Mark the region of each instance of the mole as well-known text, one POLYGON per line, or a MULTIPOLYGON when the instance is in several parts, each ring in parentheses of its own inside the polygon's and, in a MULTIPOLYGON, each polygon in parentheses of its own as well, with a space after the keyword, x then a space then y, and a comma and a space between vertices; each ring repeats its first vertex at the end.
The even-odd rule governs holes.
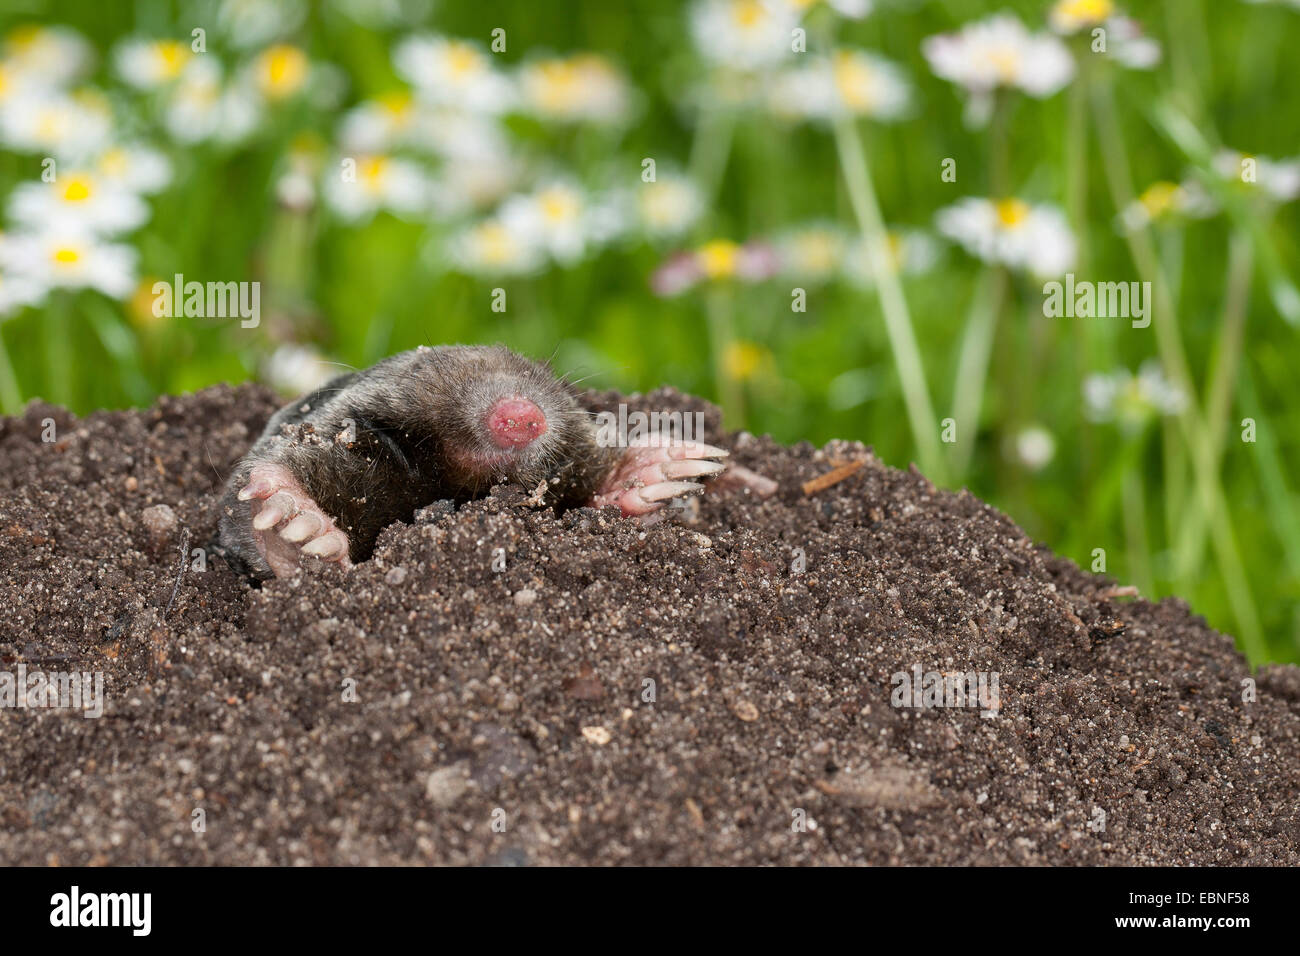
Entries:
POLYGON ((257 581, 293 575, 307 560, 336 563, 346 569, 370 556, 379 533, 393 522, 411 520, 416 510, 439 500, 462 502, 485 495, 500 480, 516 482, 559 510, 574 507, 617 507, 625 517, 646 522, 659 519, 667 502, 703 492, 705 482, 725 474, 725 482, 765 497, 775 492, 776 483, 745 468, 725 466, 726 449, 661 432, 644 433, 614 448, 600 440, 592 413, 580 406, 576 389, 548 368, 502 346, 424 346, 392 356, 367 369, 342 375, 276 412, 253 447, 236 464, 224 488, 218 530, 218 546, 234 570, 257 581))

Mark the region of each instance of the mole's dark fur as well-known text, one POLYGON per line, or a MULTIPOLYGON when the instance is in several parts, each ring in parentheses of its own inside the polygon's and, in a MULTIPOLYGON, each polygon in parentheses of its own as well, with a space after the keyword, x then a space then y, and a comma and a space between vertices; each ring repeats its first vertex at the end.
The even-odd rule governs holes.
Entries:
POLYGON ((548 369, 501 346, 444 346, 399 353, 366 370, 343 375, 276 412, 249 453, 235 465, 222 503, 219 536, 224 553, 234 569, 260 579, 273 573, 257 549, 252 525, 253 503, 237 497, 255 465, 282 464, 348 538, 348 557, 354 562, 369 558, 379 531, 395 521, 410 521, 415 510, 443 498, 463 501, 483 494, 502 477, 533 490, 546 481, 545 500, 561 508, 588 503, 619 458, 618 450, 599 447, 590 415, 578 405, 574 389, 548 369), (545 431, 521 448, 503 448, 494 442, 485 420, 496 402, 513 395, 534 403, 545 417, 545 431))

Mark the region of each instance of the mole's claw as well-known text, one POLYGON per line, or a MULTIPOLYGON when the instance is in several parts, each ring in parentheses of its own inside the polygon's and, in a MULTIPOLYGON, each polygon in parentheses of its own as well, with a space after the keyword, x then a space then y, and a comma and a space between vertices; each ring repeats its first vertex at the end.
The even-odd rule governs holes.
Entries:
POLYGON ((335 560, 346 556, 348 545, 345 536, 340 532, 335 530, 323 535, 303 546, 302 553, 317 557, 323 560, 335 560))
POLYGON ((268 530, 293 513, 297 510, 297 505, 292 496, 284 492, 279 492, 267 500, 253 519, 253 528, 260 531, 268 530))
POLYGON ((703 485, 694 482, 678 481, 666 481, 638 489, 636 493, 644 500, 648 502, 657 502, 680 496, 703 491, 703 485))
POLYGON ((266 498, 273 494, 278 488, 277 484, 268 478, 260 476, 250 476, 248 483, 238 492, 237 499, 241 501, 246 501, 255 498, 266 498))
POLYGON ((305 512, 295 517, 280 533, 281 537, 290 542, 296 543, 306 541, 318 534, 325 527, 322 519, 313 512, 305 512))
POLYGON ((687 441, 666 446, 668 457, 673 460, 694 459, 723 458, 730 456, 730 451, 719 447, 692 441, 687 441))
POLYGON ((668 462, 661 466, 660 470, 665 478, 670 479, 687 478, 701 476, 710 476, 719 474, 726 468, 724 464, 703 459, 687 459, 685 460, 668 462))

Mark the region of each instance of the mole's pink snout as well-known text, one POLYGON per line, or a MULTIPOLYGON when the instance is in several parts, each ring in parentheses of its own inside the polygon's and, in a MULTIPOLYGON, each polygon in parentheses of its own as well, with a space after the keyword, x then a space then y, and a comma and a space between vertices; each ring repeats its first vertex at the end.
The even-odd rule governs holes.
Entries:
POLYGON ((495 444, 502 449, 520 448, 527 445, 547 431, 548 424, 542 410, 533 402, 520 397, 507 397, 499 400, 493 405, 487 416, 488 429, 495 444))

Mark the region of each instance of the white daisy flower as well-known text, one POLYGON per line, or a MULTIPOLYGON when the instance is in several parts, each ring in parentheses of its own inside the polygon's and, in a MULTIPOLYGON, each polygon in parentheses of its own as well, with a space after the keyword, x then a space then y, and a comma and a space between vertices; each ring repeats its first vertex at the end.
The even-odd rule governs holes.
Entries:
POLYGON ((1144 34, 1138 22, 1125 16, 1115 16, 1106 21, 1107 54, 1124 66, 1133 69, 1152 69, 1160 62, 1162 54, 1161 46, 1156 40, 1144 34))
POLYGON ((4 39, 4 56, 9 65, 15 72, 41 85, 64 86, 77 80, 91 64, 93 58, 91 45, 76 32, 66 27, 28 25, 9 30, 4 39))
POLYGON ((112 116, 107 100, 96 91, 84 90, 70 95, 61 91, 42 91, 16 98, 0 113, 0 141, 15 151, 37 153, 76 160, 102 151, 111 140, 112 116))
POLYGON ((352 163, 345 168, 338 162, 334 165, 330 174, 326 177, 322 194, 325 201, 341 218, 353 222, 367 220, 382 209, 400 215, 414 215, 426 211, 429 199, 429 182, 422 168, 412 161, 385 155, 370 155, 352 158, 352 163))
POLYGON ((410 135, 410 145, 428 150, 448 160, 474 162, 492 162, 511 152, 511 142, 498 118, 445 106, 433 107, 421 104, 417 109, 410 135))
POLYGON ((364 152, 385 152, 396 146, 408 144, 416 127, 418 116, 417 105, 410 91, 398 90, 359 104, 345 114, 340 124, 339 139, 343 149, 364 152))
MULTIPOLYGON (((47 293, 47 289, 29 276, 19 273, 0 269, 0 321, 27 306, 40 304, 47 293)), ((6 237, 0 235, 0 261, 4 258, 3 246, 9 241, 6 237)))
POLYGON ((303 50, 296 46, 287 44, 279 44, 265 48, 246 67, 246 79, 267 101, 276 102, 286 100, 301 92, 307 84, 311 71, 311 63, 303 50))
POLYGON ((22 275, 30 281, 47 288, 93 288, 114 299, 126 299, 136 287, 136 250, 127 245, 107 243, 85 231, 59 226, 34 233, 8 237, 0 245, 0 267, 22 275))
MULTIPOLYGON (((314 142, 308 138, 300 138, 285 155, 283 167, 276 179, 274 188, 277 201, 289 209, 302 212, 310 209, 315 204, 321 163, 321 155, 314 142)), ((335 175, 341 175, 341 167, 336 167, 335 175)))
POLYGON ((1036 98, 1044 98, 1057 92, 1073 78, 1075 66, 1069 51, 1058 38, 1047 32, 1032 33, 1013 15, 1003 13, 966 25, 956 32, 928 37, 922 44, 923 53, 936 75, 966 88, 972 95, 970 119, 984 119, 991 104, 991 95, 999 87, 1019 89, 1036 98))
POLYGON ((655 238, 678 236, 697 222, 704 209, 702 194, 694 182, 683 175, 667 170, 659 170, 654 182, 638 184, 630 190, 637 222, 645 233, 655 238))
POLYGON ((814 223, 785 230, 774 237, 772 244, 775 250, 779 273, 796 281, 821 282, 832 278, 841 267, 848 244, 848 238, 844 228, 832 223, 814 223))
MULTIPOLYGON (((923 230, 909 227, 891 228, 886 231, 887 261, 896 273, 907 276, 923 274, 931 270, 938 262, 941 256, 940 243, 930 234, 923 230)), ((868 240, 860 235, 850 242, 843 254, 843 271, 846 278, 857 285, 868 288, 874 286, 875 276, 868 240)))
POLYGON ((1076 242, 1065 217, 1059 208, 1049 205, 1032 205, 1018 199, 995 200, 967 197, 935 214, 938 231, 958 243, 970 253, 983 260, 1025 270, 1038 277, 1059 276, 1069 269, 1076 259, 1076 242))
POLYGON ((445 163, 440 171, 432 197, 435 212, 441 217, 448 218, 492 206, 513 190, 521 182, 524 172, 523 164, 508 152, 497 155, 478 158, 454 158, 445 163))
POLYGON ((544 262, 544 251, 526 237, 515 232, 498 219, 489 219, 466 228, 451 239, 449 250, 450 259, 461 269, 471 274, 491 276, 527 274, 536 271, 544 262))
POLYGON ((1281 203, 1289 202, 1300 195, 1300 158, 1285 160, 1274 160, 1266 156, 1256 156, 1229 149, 1218 152, 1213 161, 1214 170, 1227 179, 1261 189, 1271 200, 1281 203))
POLYGON ((556 180, 544 184, 530 194, 512 196, 502 204, 499 219, 504 226, 522 237, 528 243, 543 249, 559 263, 569 264, 579 260, 591 245, 603 242, 616 232, 618 223, 611 218, 609 211, 596 205, 577 184, 568 181, 556 180))
POLYGON ((1177 415, 1187 407, 1187 397, 1179 388, 1168 381, 1156 360, 1148 360, 1140 368, 1136 377, 1127 369, 1121 368, 1109 373, 1093 373, 1086 377, 1083 386, 1086 416, 1092 421, 1101 422, 1115 421, 1126 431, 1136 431, 1152 417, 1177 415))
POLYGON ((152 91, 176 81, 181 75, 193 54, 189 44, 173 39, 129 39, 119 43, 114 52, 114 62, 117 73, 129 85, 141 91, 152 91))
POLYGON ((1013 442, 1013 458, 1030 471, 1039 471, 1052 461, 1056 448, 1056 441, 1051 432, 1041 425, 1030 425, 1021 429, 1015 436, 1013 442))
POLYGON ((134 229, 148 220, 148 205, 134 193, 114 185, 90 172, 73 170, 59 174, 53 182, 29 182, 18 185, 11 194, 7 213, 19 224, 33 230, 44 228, 78 230, 100 235, 109 235, 134 229))
POLYGON ((869 117, 880 120, 896 119, 906 112, 910 97, 910 87, 901 69, 889 61, 861 50, 840 49, 828 59, 818 58, 809 64, 782 71, 773 81, 769 95, 770 107, 779 115, 800 119, 828 120, 841 115, 869 117))
POLYGON ((541 119, 571 122, 586 121, 601 123, 613 123, 625 118, 630 106, 630 89, 624 76, 604 57, 590 53, 582 53, 566 58, 547 58, 524 65, 519 72, 519 87, 525 109, 541 119))
POLYGON ((306 395, 316 390, 346 370, 328 362, 314 346, 286 343, 278 346, 272 354, 263 362, 261 371, 263 380, 280 392, 287 395, 306 395))
POLYGON ((792 54, 792 32, 799 22, 799 10, 784 0, 696 0, 690 10, 690 28, 696 48, 705 59, 717 65, 748 71, 756 70, 779 62, 792 54))
POLYGON ((1155 182, 1124 209, 1119 217, 1119 224, 1125 231, 1135 231, 1153 223, 1179 219, 1198 219, 1207 218, 1219 212, 1218 204, 1197 180, 1190 179, 1181 184, 1165 181, 1155 182))
POLYGON ((468 111, 499 114, 510 109, 517 95, 511 80, 496 69, 489 54, 475 43, 437 36, 415 36, 402 41, 394 51, 393 60, 398 74, 411 83, 427 102, 454 106, 468 111))
POLYGON ((223 0, 217 14, 217 24, 233 46, 243 49, 255 48, 292 33, 304 20, 308 5, 302 0, 223 0))
POLYGON ((156 149, 137 143, 129 143, 112 146, 92 159, 88 164, 98 178, 112 187, 131 192, 148 195, 161 191, 172 181, 172 165, 165 155, 156 149))
POLYGON ((256 127, 260 119, 260 106, 256 97, 240 85, 224 86, 220 63, 209 55, 193 59, 169 94, 163 121, 169 133, 178 141, 190 144, 210 140, 222 143, 234 143, 246 138, 256 127))

